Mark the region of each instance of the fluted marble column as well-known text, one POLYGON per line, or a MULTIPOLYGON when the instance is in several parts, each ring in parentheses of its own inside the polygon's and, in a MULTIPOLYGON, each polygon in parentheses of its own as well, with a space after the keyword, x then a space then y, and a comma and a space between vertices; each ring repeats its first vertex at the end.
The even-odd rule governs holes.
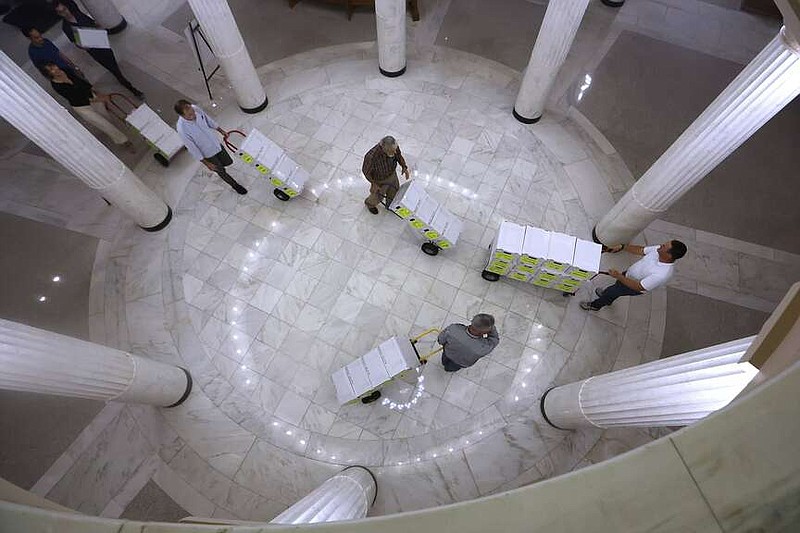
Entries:
POLYGON ((521 122, 529 124, 535 123, 541 118, 551 89, 568 53, 590 0, 559 0, 549 2, 542 24, 520 87, 513 111, 514 117, 521 122))
POLYGON ((648 170, 599 222, 594 231, 595 240, 609 246, 630 241, 671 206, 800 93, 800 46, 796 38, 788 34, 784 28, 744 69, 648 170))
POLYGON ((192 388, 192 381, 188 372, 179 367, 154 361, 111 348, 17 323, 0 319, 0 389, 32 392, 51 395, 84 398, 104 401, 110 400, 170 407, 180 404, 185 400, 192 388))
POLYGON ((273 519, 270 523, 281 524, 301 524, 350 520, 365 518, 369 509, 374 502, 377 492, 377 485, 374 477, 368 469, 358 466, 353 466, 345 469, 327 480, 313 491, 273 519))
MULTIPOLYGON (((191 8, 234 91, 239 107, 246 113, 258 113, 267 107, 268 100, 248 51, 230 8, 226 0, 188 0, 191 8)), ((263 31, 269 31, 268 27, 263 31)))
POLYGON ((171 219, 172 213, 168 205, 134 175, 131 170, 98 140, 63 107, 59 104, 5 54, 0 51, 0 115, 72 173, 129 216, 141 227, 148 231, 157 231, 165 227, 171 219))
POLYGON ((580 427, 621 427, 642 426, 646 427, 685 426, 703 418, 726 405, 738 395, 757 373, 757 369, 748 362, 739 362, 756 336, 753 336, 674 356, 634 367, 596 376, 577 382, 553 388, 544 395, 541 402, 542 412, 548 422, 561 429, 572 429, 580 427))
POLYGON ((115 34, 120 32, 127 27, 127 22, 117 9, 111 0, 81 0, 81 4, 85 7, 89 14, 97 23, 101 27, 107 29, 110 34, 115 34))
POLYGON ((406 69, 406 0, 376 0, 375 4, 379 65, 379 69, 382 74, 389 77, 396 77, 402 75, 406 69))

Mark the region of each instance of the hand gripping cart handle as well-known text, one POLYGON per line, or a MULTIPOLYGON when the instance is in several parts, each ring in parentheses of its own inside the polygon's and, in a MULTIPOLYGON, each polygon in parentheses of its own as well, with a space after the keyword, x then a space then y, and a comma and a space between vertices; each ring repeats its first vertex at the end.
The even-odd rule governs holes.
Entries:
POLYGON ((117 93, 110 93, 108 99, 104 104, 105 109, 116 118, 124 122, 137 131, 137 132, 155 152, 153 156, 158 163, 165 167, 169 166, 170 161, 184 146, 183 142, 178 133, 144 102, 138 106, 126 95, 117 93))

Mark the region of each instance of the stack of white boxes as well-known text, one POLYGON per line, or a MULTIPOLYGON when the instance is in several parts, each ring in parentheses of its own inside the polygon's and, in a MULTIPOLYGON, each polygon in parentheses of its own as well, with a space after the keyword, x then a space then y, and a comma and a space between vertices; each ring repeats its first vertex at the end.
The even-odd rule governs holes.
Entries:
POLYGON ((269 177, 271 184, 291 198, 300 194, 309 178, 309 174, 297 164, 278 146, 257 129, 253 129, 239 148, 237 155, 246 163, 254 166, 262 174, 269 177))
POLYGON ((147 142, 169 160, 184 146, 183 142, 176 130, 170 126, 146 104, 142 104, 126 117, 125 121, 138 131, 140 135, 145 138, 147 142))
POLYGON ((392 378, 405 371, 419 366, 419 360, 409 340, 396 337, 392 337, 361 357, 336 371, 331 376, 336 391, 337 399, 341 405, 354 400, 376 389, 392 378))
POLYGON ((389 208, 399 216, 409 222, 410 226, 420 233, 423 237, 442 249, 447 249, 455 245, 463 227, 463 222, 452 214, 443 206, 427 194, 423 188, 416 181, 410 180, 402 184, 389 208))
POLYGON ((502 223, 491 249, 489 261, 485 270, 500 275, 542 287, 555 289, 563 292, 574 293, 579 289, 582 283, 588 280, 599 271, 601 251, 601 245, 557 232, 550 232, 530 226, 523 226, 507 221, 502 223))

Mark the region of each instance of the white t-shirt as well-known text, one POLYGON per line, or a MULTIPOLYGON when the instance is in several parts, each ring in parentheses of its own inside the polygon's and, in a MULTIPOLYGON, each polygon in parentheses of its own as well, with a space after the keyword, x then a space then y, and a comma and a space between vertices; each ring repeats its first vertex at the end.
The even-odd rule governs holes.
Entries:
POLYGON ((659 261, 658 252, 658 246, 650 246, 644 248, 644 257, 628 268, 626 275, 628 277, 637 280, 645 290, 650 291, 666 283, 673 276, 674 263, 663 263, 659 261))

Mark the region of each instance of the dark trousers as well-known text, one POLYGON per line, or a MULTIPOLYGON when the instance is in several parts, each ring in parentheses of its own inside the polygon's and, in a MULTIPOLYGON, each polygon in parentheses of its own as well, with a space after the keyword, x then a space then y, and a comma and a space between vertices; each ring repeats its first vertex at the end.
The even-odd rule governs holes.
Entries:
POLYGON ((230 176, 225 169, 226 166, 230 166, 233 162, 233 160, 222 145, 220 145, 220 151, 216 154, 210 157, 205 158, 205 161, 212 163, 217 169, 216 173, 218 174, 220 178, 238 192, 244 188, 230 176))
POLYGON ((459 370, 463 368, 447 357, 443 351, 442 356, 442 363, 444 368, 446 372, 454 372, 459 370))
POLYGON ((598 309, 611 304, 620 296, 634 296, 642 294, 641 292, 631 289, 618 281, 604 290, 601 296, 589 304, 598 309))
POLYGON ((93 49, 89 48, 87 51, 93 59, 105 68, 116 78, 119 83, 134 94, 138 93, 138 91, 122 73, 111 49, 93 49))

